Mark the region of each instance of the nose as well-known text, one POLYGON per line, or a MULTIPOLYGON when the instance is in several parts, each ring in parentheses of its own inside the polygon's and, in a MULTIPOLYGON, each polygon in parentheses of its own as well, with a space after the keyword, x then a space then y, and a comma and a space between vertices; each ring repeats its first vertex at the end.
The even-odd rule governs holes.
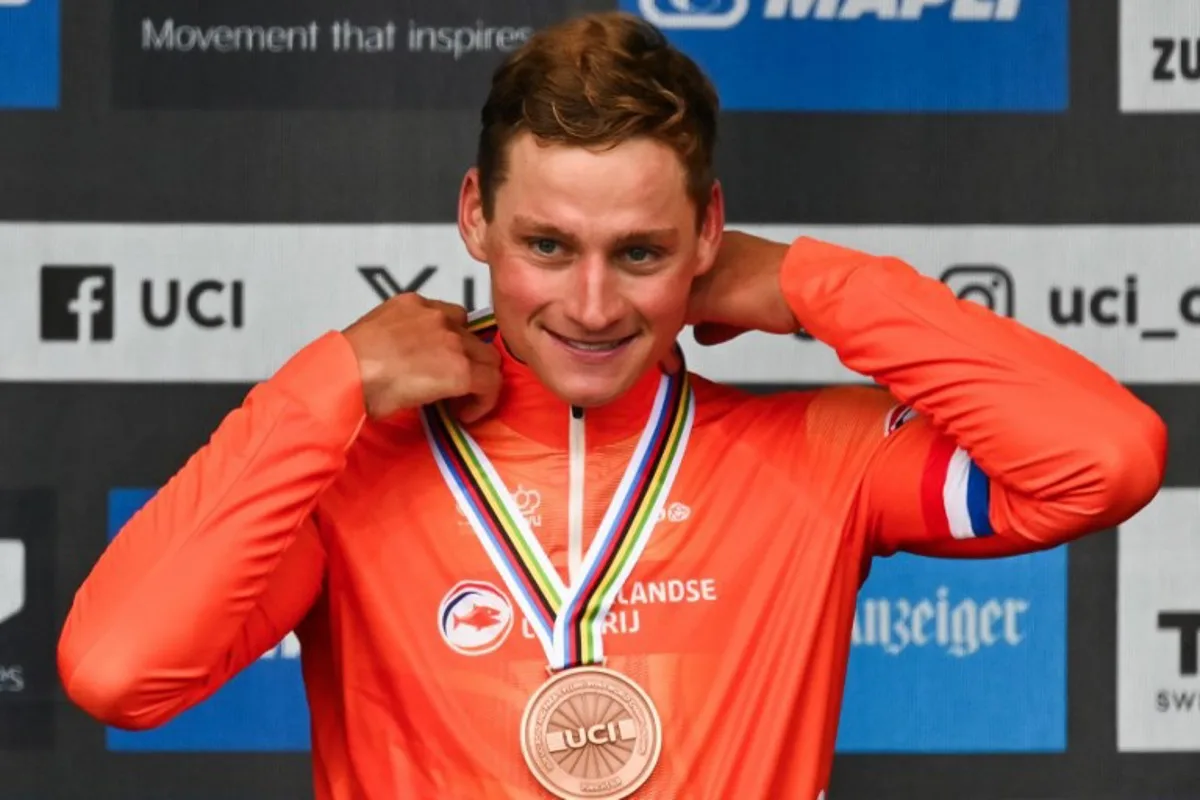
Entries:
POLYGON ((625 314, 625 304, 620 292, 616 274, 601 257, 593 254, 580 259, 572 266, 573 278, 565 308, 572 321, 586 331, 599 332, 614 326, 625 314))

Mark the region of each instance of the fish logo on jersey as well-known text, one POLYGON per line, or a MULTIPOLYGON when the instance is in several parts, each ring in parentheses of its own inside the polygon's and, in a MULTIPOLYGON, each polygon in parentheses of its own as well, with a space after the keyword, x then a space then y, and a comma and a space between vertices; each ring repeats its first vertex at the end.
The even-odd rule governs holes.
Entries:
POLYGON ((461 581, 447 593, 439 607, 439 630, 444 641, 454 650, 463 655, 478 656, 493 652, 506 640, 514 625, 514 613, 508 597, 494 585, 483 581, 461 581))

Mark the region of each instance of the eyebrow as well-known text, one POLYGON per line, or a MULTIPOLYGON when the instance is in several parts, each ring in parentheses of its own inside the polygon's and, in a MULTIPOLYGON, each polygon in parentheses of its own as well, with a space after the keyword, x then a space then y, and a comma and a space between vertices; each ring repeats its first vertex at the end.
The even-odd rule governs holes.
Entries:
MULTIPOLYGON (((522 215, 515 215, 514 220, 515 226, 529 233, 560 239, 568 243, 577 244, 577 237, 559 228, 553 224, 522 215)), ((671 228, 660 228, 629 231, 622 234, 615 240, 614 245, 619 247, 630 243, 651 240, 673 240, 677 232, 671 228)))

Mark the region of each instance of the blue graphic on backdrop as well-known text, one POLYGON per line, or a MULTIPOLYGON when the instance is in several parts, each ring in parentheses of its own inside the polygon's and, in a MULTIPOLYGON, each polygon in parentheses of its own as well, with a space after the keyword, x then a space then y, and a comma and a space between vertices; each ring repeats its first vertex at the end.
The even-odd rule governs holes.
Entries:
POLYGON ((671 41, 695 59, 715 83, 728 110, 797 110, 863 112, 1062 112, 1068 107, 1068 0, 619 0, 620 9, 635 12, 660 26, 671 41))
POLYGON ((1064 752, 1066 745, 1067 552, 1063 548, 1009 559, 966 561, 939 560, 902 554, 876 561, 859 595, 837 749, 843 752, 1064 752))
POLYGON ((60 88, 59 0, 0 0, 0 108, 21 109, 53 109, 60 105, 60 88))
MULTIPOLYGON (((117 751, 307 751, 310 747, 309 715, 301 676, 298 646, 293 636, 289 637, 233 678, 211 697, 162 726, 153 730, 132 732, 109 727, 106 733, 108 750, 117 751)), ((155 492, 149 489, 115 489, 109 492, 108 517, 108 534, 110 541, 125 523, 155 492)))

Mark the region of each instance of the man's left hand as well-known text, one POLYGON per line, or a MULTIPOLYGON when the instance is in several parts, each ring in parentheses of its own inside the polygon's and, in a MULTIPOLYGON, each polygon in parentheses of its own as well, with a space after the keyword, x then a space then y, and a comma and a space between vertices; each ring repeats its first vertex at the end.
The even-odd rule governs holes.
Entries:
POLYGON ((783 295, 780 280, 780 270, 789 245, 741 232, 725 230, 714 266, 693 282, 686 323, 694 326, 694 337, 702 346, 719 344, 750 330, 779 334, 793 333, 801 328, 783 295))

